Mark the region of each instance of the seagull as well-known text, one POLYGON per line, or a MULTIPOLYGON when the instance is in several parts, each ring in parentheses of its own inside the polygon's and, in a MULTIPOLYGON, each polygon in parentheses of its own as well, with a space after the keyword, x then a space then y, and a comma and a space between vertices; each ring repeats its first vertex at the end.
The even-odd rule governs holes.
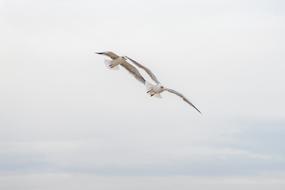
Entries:
POLYGON ((137 80, 145 85, 146 81, 140 73, 137 68, 132 65, 126 61, 126 57, 122 56, 119 56, 113 52, 109 51, 105 51, 107 52, 94 52, 97 54, 106 56, 110 58, 112 60, 105 60, 106 66, 111 69, 118 69, 119 67, 119 65, 123 67, 137 79, 137 80))
POLYGON ((151 96, 161 97, 160 94, 161 93, 165 91, 167 91, 176 95, 180 97, 187 103, 195 109, 201 114, 200 110, 196 107, 182 94, 172 89, 168 88, 167 88, 162 85, 161 84, 157 78, 150 69, 149 69, 136 61, 132 59, 127 56, 124 56, 122 57, 129 60, 138 67, 144 70, 156 84, 157 85, 150 84, 152 83, 145 82, 146 87, 147 89, 147 93, 151 96))

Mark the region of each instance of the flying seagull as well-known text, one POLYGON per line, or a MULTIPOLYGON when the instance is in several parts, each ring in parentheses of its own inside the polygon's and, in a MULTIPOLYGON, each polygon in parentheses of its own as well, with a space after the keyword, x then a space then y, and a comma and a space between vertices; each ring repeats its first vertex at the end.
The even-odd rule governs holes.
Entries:
POLYGON ((144 84, 146 83, 146 81, 140 73, 137 68, 136 68, 132 65, 127 62, 125 57, 119 56, 116 54, 110 51, 105 51, 107 52, 95 52, 95 53, 100 55, 104 55, 110 58, 112 60, 105 60, 106 66, 112 69, 118 69, 119 67, 119 65, 123 67, 130 73, 139 81, 144 84))
POLYGON ((147 93, 151 95, 149 96, 154 96, 161 97, 160 94, 161 93, 165 91, 167 91, 176 95, 180 97, 187 103, 194 108, 200 113, 201 113, 199 109, 194 106, 184 95, 172 89, 167 88, 161 85, 161 84, 157 78, 153 73, 151 70, 134 60, 126 56, 122 56, 125 58, 129 60, 133 63, 138 67, 144 70, 156 84, 156 85, 151 84, 147 82, 145 84, 147 89, 147 93))

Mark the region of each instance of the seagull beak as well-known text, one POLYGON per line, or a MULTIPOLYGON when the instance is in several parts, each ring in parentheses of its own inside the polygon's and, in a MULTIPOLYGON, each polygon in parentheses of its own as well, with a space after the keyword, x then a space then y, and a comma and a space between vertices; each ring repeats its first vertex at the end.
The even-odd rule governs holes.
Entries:
POLYGON ((94 52, 97 54, 104 55, 106 53, 102 52, 94 52))

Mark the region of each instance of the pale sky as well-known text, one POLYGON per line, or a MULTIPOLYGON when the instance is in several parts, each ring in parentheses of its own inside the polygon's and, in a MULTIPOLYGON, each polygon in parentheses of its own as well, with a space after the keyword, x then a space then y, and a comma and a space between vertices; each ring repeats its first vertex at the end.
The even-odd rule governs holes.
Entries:
POLYGON ((62 190, 92 189, 97 188, 106 190, 121 189, 183 189, 196 188, 204 190, 213 189, 285 189, 285 99, 285 74, 285 2, 280 0, 195 0, 160 0, 154 1, 108 0, 104 1, 92 0, 0 0, 0 163, 0 189, 10 190, 31 189, 53 190, 57 188, 62 190), (176 96, 164 92, 161 99, 151 98, 146 93, 145 87, 137 81, 122 68, 118 71, 109 71, 104 64, 104 58, 93 52, 111 50, 121 55, 126 55, 148 66, 165 86, 175 89, 185 95, 203 112, 202 116, 176 96))

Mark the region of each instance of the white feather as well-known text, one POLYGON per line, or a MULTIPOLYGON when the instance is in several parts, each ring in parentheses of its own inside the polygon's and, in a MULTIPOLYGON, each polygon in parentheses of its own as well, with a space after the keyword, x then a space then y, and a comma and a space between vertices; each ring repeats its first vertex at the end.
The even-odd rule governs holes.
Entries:
POLYGON ((153 85, 150 83, 146 81, 145 84, 147 92, 148 91, 152 90, 153 89, 155 85, 153 85))
POLYGON ((155 96, 154 97, 158 98, 162 98, 162 96, 158 93, 153 95, 155 96))
POLYGON ((105 59, 104 62, 106 66, 106 67, 110 68, 111 62, 111 60, 109 60, 105 59))
POLYGON ((112 67, 112 63, 113 64, 111 60, 107 60, 107 58, 104 62, 107 68, 113 70, 119 70, 119 65, 118 65, 114 67, 112 67))

